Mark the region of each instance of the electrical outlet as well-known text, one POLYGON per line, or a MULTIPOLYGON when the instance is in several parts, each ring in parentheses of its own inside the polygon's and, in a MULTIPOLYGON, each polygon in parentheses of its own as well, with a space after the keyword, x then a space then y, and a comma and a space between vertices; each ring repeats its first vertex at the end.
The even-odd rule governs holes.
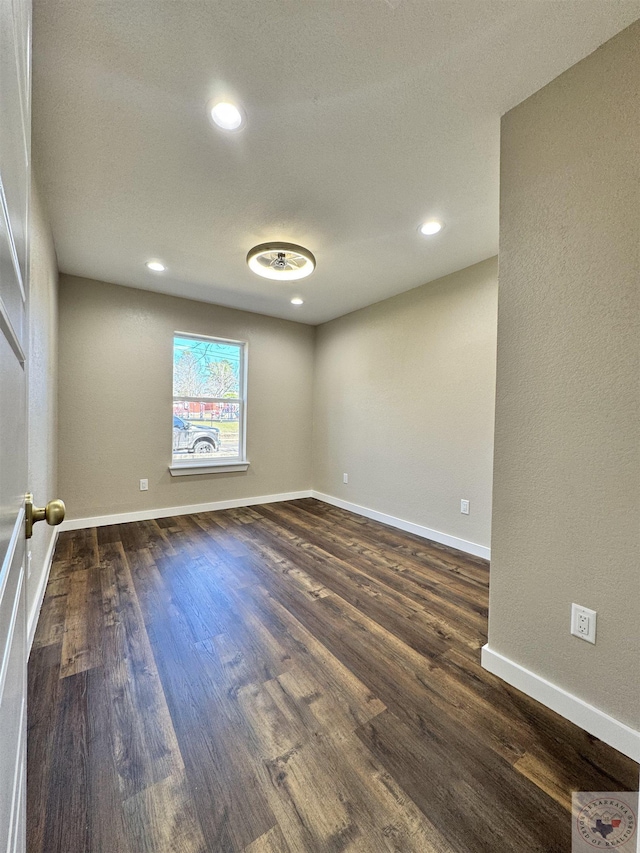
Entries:
POLYGON ((343 473, 343 482, 344 484, 348 484, 348 473, 343 473))
POLYGON ((597 614, 594 610, 572 603, 571 612, 571 634, 590 643, 595 644, 596 640, 596 620, 597 614))
POLYGON ((139 483, 140 491, 144 491, 148 490, 149 486, 148 485, 148 479, 140 479, 140 485, 139 483))
POLYGON ((470 511, 470 504, 469 500, 461 499, 460 506, 460 511, 462 514, 466 514, 468 515, 470 511))

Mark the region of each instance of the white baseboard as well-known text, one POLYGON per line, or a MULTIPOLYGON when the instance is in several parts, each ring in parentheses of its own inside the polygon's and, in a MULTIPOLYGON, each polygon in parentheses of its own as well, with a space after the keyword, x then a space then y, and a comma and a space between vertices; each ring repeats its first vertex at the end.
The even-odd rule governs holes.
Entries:
POLYGON ((30 653, 40 612, 44 598, 46 588, 49 577, 57 540, 59 527, 54 527, 52 531, 50 542, 46 552, 43 566, 37 592, 30 611, 28 615, 27 630, 27 657, 30 653))
POLYGON ((486 644, 482 649, 482 666, 516 688, 636 761, 640 761, 640 733, 556 685, 491 649, 486 644))
POLYGON ((338 507, 411 533, 419 536, 451 547, 469 554, 490 560, 491 553, 490 548, 411 522, 328 495, 312 490, 311 497, 338 507))
POLYGON ((311 497, 338 507, 389 525, 475 556, 490 559, 490 549, 486 547, 389 515, 312 490, 302 491, 211 502, 199 504, 159 508, 106 515, 64 520, 59 530, 73 530, 146 520, 262 504, 293 500, 311 497))
POLYGON ((107 515, 65 520, 60 526, 60 530, 73 530, 139 521, 170 517, 211 511, 307 498, 311 496, 311 490, 259 496, 172 507, 166 507, 107 515))

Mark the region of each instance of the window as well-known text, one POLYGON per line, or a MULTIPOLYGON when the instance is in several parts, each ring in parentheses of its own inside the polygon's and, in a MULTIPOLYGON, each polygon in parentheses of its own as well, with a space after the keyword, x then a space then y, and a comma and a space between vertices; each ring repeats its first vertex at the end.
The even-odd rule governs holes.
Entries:
POLYGON ((171 473, 198 473, 197 469, 204 471, 246 470, 248 464, 245 459, 246 367, 246 344, 242 342, 184 334, 175 332, 173 342, 173 444, 171 473))

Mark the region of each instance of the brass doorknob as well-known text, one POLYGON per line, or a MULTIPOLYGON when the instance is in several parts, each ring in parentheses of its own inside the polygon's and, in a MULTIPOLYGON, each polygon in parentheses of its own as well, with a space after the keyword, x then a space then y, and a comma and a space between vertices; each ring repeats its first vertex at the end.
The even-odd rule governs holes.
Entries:
POLYGON ((33 495, 29 493, 25 498, 25 536, 27 539, 31 538, 34 523, 44 520, 50 525, 55 526, 61 524, 65 516, 65 505, 62 500, 56 499, 48 502, 44 508, 38 508, 33 505, 33 495))

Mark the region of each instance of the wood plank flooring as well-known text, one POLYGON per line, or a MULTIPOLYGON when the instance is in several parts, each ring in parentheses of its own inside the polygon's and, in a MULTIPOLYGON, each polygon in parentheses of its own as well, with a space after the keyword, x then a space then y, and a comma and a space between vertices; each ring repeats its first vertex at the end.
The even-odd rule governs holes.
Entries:
POLYGON ((28 853, 374 853, 392 851, 423 853, 569 853, 571 790, 637 790, 638 765, 480 669, 479 656, 487 635, 488 563, 310 499, 289 502, 64 533, 60 537, 29 664, 28 853))

